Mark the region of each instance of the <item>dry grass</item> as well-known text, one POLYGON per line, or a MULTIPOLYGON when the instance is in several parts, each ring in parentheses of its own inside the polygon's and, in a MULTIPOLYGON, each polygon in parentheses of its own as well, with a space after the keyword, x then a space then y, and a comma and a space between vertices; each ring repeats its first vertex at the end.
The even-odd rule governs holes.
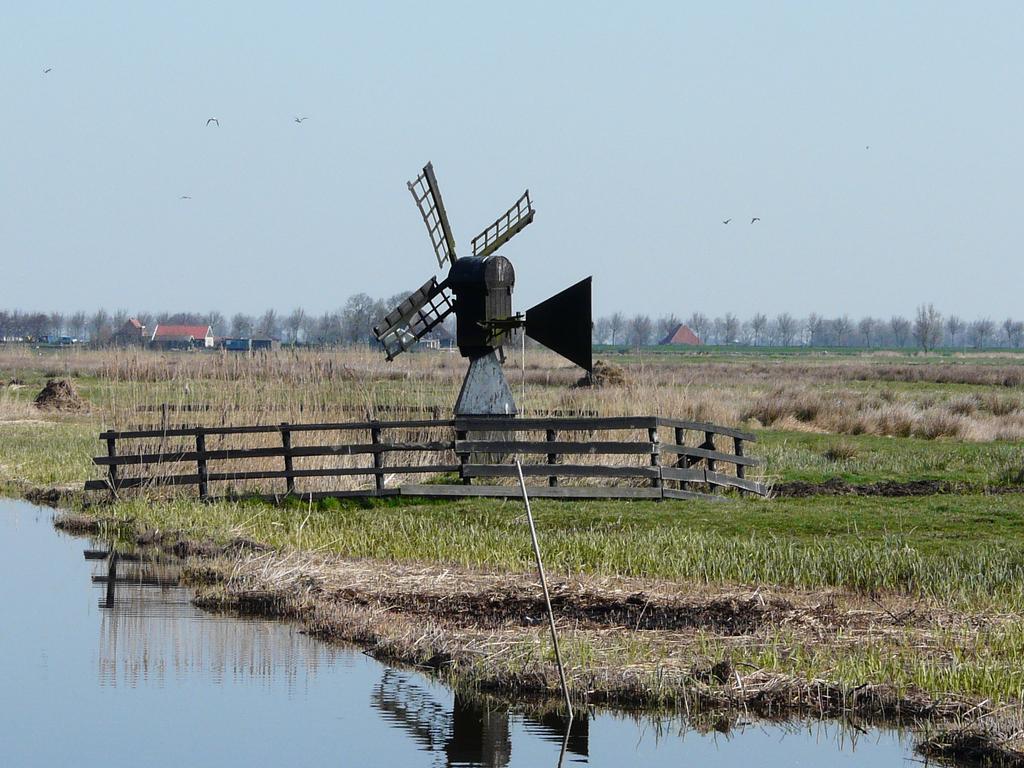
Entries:
MULTIPOLYGON (((653 354, 615 362, 627 369, 623 385, 577 388, 578 369, 545 350, 527 350, 525 377, 515 349, 505 368, 523 414, 663 415, 722 424, 843 435, 873 435, 981 442, 1024 440, 1024 398, 1013 383, 1023 367, 996 360, 933 363, 877 356, 873 358, 768 360, 749 355, 729 362, 653 354)), ((284 350, 253 356, 219 352, 158 352, 142 350, 66 350, 42 358, 20 346, 0 345, 0 371, 6 379, 19 378, 31 383, 21 389, 0 388, 0 422, 40 417, 30 402, 47 376, 72 377, 92 409, 86 420, 98 429, 157 428, 203 424, 213 426, 351 421, 434 417, 449 414, 465 369, 465 360, 453 353, 408 354, 389 365, 375 349, 284 350)), ((280 443, 279 433, 209 438, 207 449, 275 447, 280 443)), ((301 481, 300 491, 358 490, 370 487, 370 477, 350 476, 301 481)), ((284 480, 215 482, 212 493, 284 493, 284 480)), ((297 458, 296 469, 350 469, 368 465, 368 456, 297 458)), ((368 432, 294 433, 293 444, 370 442, 368 432)), ((391 464, 457 463, 453 455, 413 451, 388 456, 391 464)), ((167 453, 195 448, 188 440, 171 438, 140 441, 135 447, 146 452, 167 453)), ((279 458, 260 461, 214 463, 210 471, 281 470, 279 458)), ((385 436, 409 442, 437 440, 443 435, 427 430, 407 430, 385 436)), ((140 468, 124 469, 123 477, 139 474, 140 468)), ((607 461, 606 457, 584 457, 580 461, 607 461)), ((410 478, 429 481, 429 474, 410 478)))
MULTIPOLYGON (((681 587, 674 583, 618 578, 579 577, 552 583, 553 596, 574 696, 593 702, 672 705, 694 710, 747 708, 761 714, 852 714, 940 720, 993 710, 995 704, 1018 691, 1019 617, 965 615, 929 603, 888 597, 881 601, 847 593, 681 587), (964 673, 971 664, 985 667, 970 675, 964 673), (829 668, 827 680, 817 673, 829 668)), ((193 567, 203 605, 299 619, 324 638, 362 643, 377 657, 437 668, 460 686, 550 695, 558 689, 537 586, 530 575, 486 573, 422 565, 401 566, 294 552, 263 552, 216 564, 203 563, 193 567)))
MULTIPOLYGON (((726 424, 792 428, 833 433, 952 438, 976 441, 1024 439, 1024 366, 994 358, 957 358, 957 362, 918 362, 914 357, 895 362, 883 355, 842 360, 814 359, 762 360, 753 355, 726 362, 657 354, 625 359, 625 384, 594 388, 574 388, 580 370, 544 350, 527 350, 525 390, 518 350, 512 350, 506 368, 523 414, 596 412, 602 415, 645 414, 670 416, 726 424)), ((0 370, 10 377, 41 371, 45 376, 76 376, 84 393, 100 410, 101 426, 121 428, 167 424, 258 424, 411 417, 448 412, 457 394, 466 362, 453 353, 409 354, 388 365, 376 349, 318 350, 284 350, 253 356, 222 352, 190 353, 135 350, 72 350, 40 358, 22 347, 0 346, 0 370), (165 403, 170 407, 165 421, 159 409, 165 403)), ((0 410, 13 408, 0 397, 0 410)))

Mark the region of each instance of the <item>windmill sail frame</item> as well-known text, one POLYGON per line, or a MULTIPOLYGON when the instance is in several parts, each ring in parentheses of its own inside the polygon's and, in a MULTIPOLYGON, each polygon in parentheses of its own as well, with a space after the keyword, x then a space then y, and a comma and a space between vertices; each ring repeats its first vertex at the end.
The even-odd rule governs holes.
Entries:
POLYGON ((513 205, 507 211, 472 240, 473 257, 486 258, 495 252, 533 221, 535 214, 528 188, 513 205))
POLYGON ((454 303, 445 283, 437 283, 436 278, 431 277, 428 281, 385 316, 380 326, 374 327, 373 331, 375 336, 384 348, 388 362, 409 349, 454 311, 454 303))
POLYGON ((415 181, 408 182, 407 186, 415 201, 418 209, 425 224, 440 268, 453 264, 457 258, 454 238, 431 163, 429 161, 415 181))

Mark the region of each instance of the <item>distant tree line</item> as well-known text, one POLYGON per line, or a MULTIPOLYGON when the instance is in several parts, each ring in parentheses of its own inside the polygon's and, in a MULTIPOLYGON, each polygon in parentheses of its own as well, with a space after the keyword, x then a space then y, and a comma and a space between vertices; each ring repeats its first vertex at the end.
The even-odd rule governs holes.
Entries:
POLYGON ((793 346, 933 349, 938 348, 1021 348, 1024 343, 1024 322, 1008 318, 998 324, 988 317, 967 321, 956 315, 943 316, 931 303, 919 306, 912 318, 896 315, 886 318, 867 316, 855 320, 847 315, 829 318, 814 313, 802 319, 784 312, 773 317, 758 313, 743 321, 731 312, 714 318, 699 312, 692 313, 685 321, 672 313, 654 319, 644 314, 629 315, 618 313, 598 318, 594 324, 594 343, 637 347, 658 344, 681 324, 688 326, 705 344, 789 347, 793 346))
POLYGON ((112 313, 102 309, 90 314, 81 311, 70 314, 59 313, 38 313, 0 310, 0 339, 57 337, 68 336, 99 345, 109 343, 114 335, 133 317, 150 330, 157 324, 210 325, 219 336, 247 337, 257 334, 264 334, 287 343, 301 343, 323 345, 373 343, 372 327, 409 294, 405 293, 383 299, 375 299, 362 292, 349 298, 344 305, 335 311, 316 315, 297 308, 284 315, 271 308, 260 314, 235 313, 229 317, 219 311, 174 313, 130 312, 122 309, 112 313))
MULTIPOLYGON (((815 313, 801 319, 786 312, 770 317, 761 312, 742 320, 731 312, 714 318, 696 311, 683 320, 672 313, 655 318, 645 314, 628 315, 618 312, 597 318, 594 324, 594 343, 636 347, 655 345, 684 323, 706 344, 722 345, 893 348, 1021 348, 1024 343, 1024 322, 1008 318, 999 323, 987 317, 967 321, 956 315, 943 316, 931 303, 919 306, 912 318, 896 315, 886 318, 867 316, 855 320, 847 315, 829 318, 815 313)), ((229 317, 218 311, 202 313, 159 313, 98 310, 94 312, 47 313, 0 310, 0 339, 70 336, 98 344, 108 343, 116 332, 133 316, 151 330, 157 323, 211 325, 216 335, 242 337, 264 334, 291 344, 331 345, 373 343, 372 327, 405 298, 405 292, 382 300, 362 293, 352 296, 338 310, 317 315, 298 308, 284 315, 271 308, 260 314, 235 313, 229 317)), ((445 326, 455 330, 451 316, 445 326)))

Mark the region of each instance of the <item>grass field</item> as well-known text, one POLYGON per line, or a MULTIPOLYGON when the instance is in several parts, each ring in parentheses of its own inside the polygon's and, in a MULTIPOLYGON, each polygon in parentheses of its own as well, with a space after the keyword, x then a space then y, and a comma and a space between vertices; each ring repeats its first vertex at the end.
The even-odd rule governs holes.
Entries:
MULTIPOLYGON (((747 451, 766 460, 762 478, 782 491, 791 483, 809 483, 816 495, 762 499, 735 496, 731 502, 536 502, 535 508, 547 566, 554 577, 606 598, 642 593, 691 607, 726 598, 742 606, 755 599, 789 605, 779 618, 736 632, 700 625, 637 633, 624 626, 573 629, 569 649, 578 685, 624 686, 616 661, 627 658, 635 670, 636 700, 667 702, 704 678, 694 671, 702 661, 730 660, 748 694, 762 674, 841 686, 888 685, 943 701, 987 702, 977 712, 1021 705, 1024 673, 1024 355, 833 352, 722 349, 683 354, 660 350, 602 355, 625 370, 626 385, 602 388, 574 388, 579 373, 546 353, 527 351, 524 382, 518 358, 508 362, 510 380, 525 414, 550 409, 690 417, 755 430, 759 441, 747 451), (904 497, 865 494, 867 485, 934 481, 934 492, 904 497), (836 478, 853 487, 844 495, 818 495, 816 486, 836 478), (680 674, 674 688, 655 681, 668 669, 680 674)), ((154 424, 160 403, 207 404, 211 410, 178 416, 216 425, 358 419, 380 406, 450 407, 464 364, 452 355, 416 355, 387 367, 375 351, 281 352, 266 357, 128 352, 76 352, 40 356, 0 347, 0 380, 24 383, 0 390, 0 484, 9 495, 47 487, 79 488, 84 479, 102 476, 89 460, 100 448, 99 429, 154 424), (30 400, 52 374, 73 378, 89 406, 87 411, 57 414, 35 411, 30 400)), ((245 502, 202 505, 184 496, 128 498, 87 510, 107 530, 129 538, 147 530, 171 531, 197 541, 251 540, 273 546, 276 558, 324 558, 304 584, 329 581, 353 562, 423 566, 472 583, 474 573, 521 574, 530 570, 532 558, 519 504, 491 500, 292 503, 281 508, 245 502)), ((462 665, 472 679, 520 678, 524 664, 547 658, 543 637, 506 616, 498 630, 516 652, 462 665)), ((373 635, 397 648, 399 636, 438 638, 408 618, 410 625, 373 635)), ((271 573, 294 573, 264 562, 236 589, 236 598, 271 573)), ((481 642, 452 616, 445 642, 481 642)), ((409 595, 374 593, 373 601, 408 601, 409 595)), ((347 638, 342 619, 335 619, 334 633, 347 638)), ((249 566, 233 565, 236 579, 249 566)))

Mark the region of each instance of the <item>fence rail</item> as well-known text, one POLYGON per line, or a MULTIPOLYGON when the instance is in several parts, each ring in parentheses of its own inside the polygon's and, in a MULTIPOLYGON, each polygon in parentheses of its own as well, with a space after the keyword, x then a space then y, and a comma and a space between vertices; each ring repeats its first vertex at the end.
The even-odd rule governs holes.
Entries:
POLYGON ((85 490, 106 490, 116 497, 122 490, 195 485, 201 500, 258 496, 276 501, 290 495, 311 498, 363 496, 511 497, 519 494, 518 486, 499 482, 517 477, 512 454, 540 461, 523 465, 524 477, 544 482, 530 487, 531 496, 561 498, 723 498, 715 493, 726 488, 766 496, 764 484, 746 478, 746 468, 759 465, 761 461, 744 453, 744 445, 757 440, 752 433, 706 423, 656 417, 575 417, 490 419, 486 418, 430 419, 218 427, 199 426, 102 432, 98 437, 106 443, 106 455, 94 457, 95 465, 107 468, 106 478, 86 481, 85 490), (333 478, 356 478, 366 487, 322 487, 333 478), (394 483, 411 475, 436 475, 430 483, 394 483), (234 439, 248 440, 246 445, 224 445, 234 439), (308 467, 307 462, 335 464, 308 467), (264 481, 242 489, 237 485, 264 481), (580 480, 597 481, 581 486, 580 480))

